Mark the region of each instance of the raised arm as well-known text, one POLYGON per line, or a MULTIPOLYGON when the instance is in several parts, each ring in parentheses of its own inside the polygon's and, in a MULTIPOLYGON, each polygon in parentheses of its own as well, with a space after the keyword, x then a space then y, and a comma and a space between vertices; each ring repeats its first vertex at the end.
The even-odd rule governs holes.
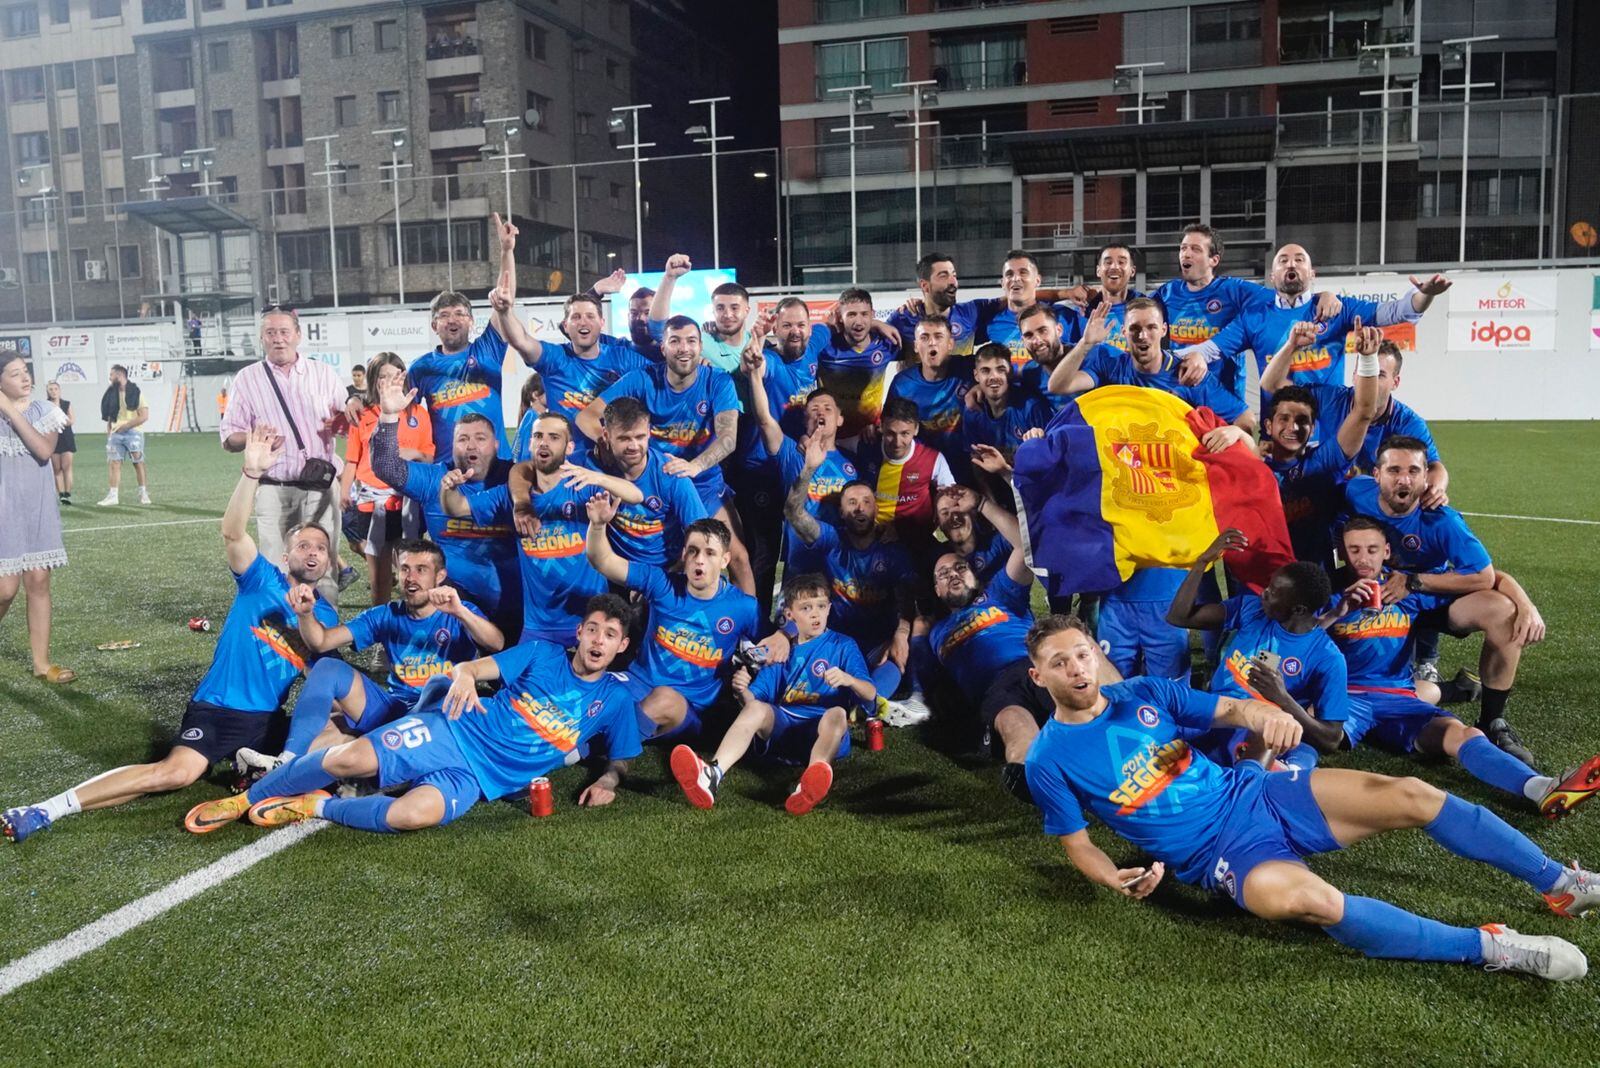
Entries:
POLYGON ((349 628, 341 624, 326 628, 315 616, 316 590, 313 585, 297 584, 291 587, 288 596, 289 603, 296 615, 299 632, 310 650, 317 653, 326 653, 352 642, 353 636, 349 628))
POLYGON ((1382 332, 1375 326, 1363 326, 1360 317, 1353 320, 1352 331, 1356 338, 1357 348, 1353 402, 1337 433, 1337 441, 1342 453, 1347 457, 1355 457, 1363 445, 1370 425, 1378 417, 1378 398, 1379 364, 1377 353, 1382 341, 1382 332))
POLYGON ((243 449, 242 472, 223 515, 221 528, 228 564, 234 574, 243 574, 258 556, 258 548, 247 531, 260 478, 283 453, 283 438, 273 427, 260 423, 248 433, 243 449))
POLYGON ((441 507, 448 516, 460 518, 471 517, 471 507, 464 494, 460 491, 460 487, 470 479, 472 472, 452 469, 446 472, 440 482, 439 493, 441 507))
POLYGON ((439 612, 456 618, 480 650, 496 653, 505 647, 505 637, 500 628, 485 617, 468 609, 462 601, 456 587, 441 585, 429 592, 429 601, 439 612))
POLYGON ((381 389, 379 395, 380 416, 369 442, 372 469, 378 479, 398 492, 403 492, 409 476, 410 462, 400 456, 398 444, 398 422, 400 414, 415 400, 417 392, 414 388, 404 394, 398 384, 390 384, 381 389))
POLYGON ((1189 629, 1221 630, 1226 618, 1226 610, 1222 604, 1195 605, 1203 575, 1208 567, 1220 560, 1224 553, 1248 547, 1248 539, 1238 529, 1228 528, 1217 537, 1191 566, 1170 607, 1166 617, 1168 624, 1189 629))
POLYGON ((1082 364, 1089 352, 1110 338, 1110 330, 1107 319, 1111 305, 1102 302, 1087 318, 1082 336, 1064 356, 1051 372, 1046 388, 1048 393, 1066 395, 1078 393, 1094 388, 1095 380, 1089 375, 1081 371, 1082 364))
POLYGON ((511 349, 517 351, 525 364, 531 367, 536 365, 542 356, 543 346, 539 340, 528 332, 515 312, 512 283, 507 271, 502 273, 499 285, 489 293, 493 324, 511 349))
POLYGON ((504 290, 510 308, 507 312, 491 302, 490 322, 502 338, 507 338, 508 331, 505 318, 515 318, 514 307, 516 282, 515 277, 516 265, 514 251, 519 230, 510 219, 503 220, 498 213, 491 213, 491 227, 498 240, 500 255, 497 289, 504 290))
POLYGON ((692 269, 692 262, 686 254, 676 253, 668 257, 664 267, 663 278, 652 299, 649 311, 649 319, 653 322, 665 322, 670 316, 671 298, 675 288, 677 279, 692 269))
POLYGON ((1289 375, 1295 352, 1317 343, 1317 324, 1312 321, 1300 321, 1293 324, 1283 344, 1272 357, 1262 372, 1260 380, 1260 389, 1271 394, 1289 383, 1289 375))
POLYGON ((1426 312, 1434 299, 1449 289, 1452 283, 1443 275, 1437 273, 1426 279, 1420 279, 1416 276, 1410 276, 1408 280, 1414 289, 1409 298, 1411 308, 1419 315, 1426 312))
POLYGON ((49 463, 59 436, 58 430, 46 433, 40 431, 31 424, 26 417, 27 405, 0 393, 0 418, 10 424, 29 452, 40 464, 49 463))
POLYGON ((808 510, 809 482, 826 458, 826 451, 818 440, 814 438, 807 443, 802 469, 789 490, 784 503, 784 515, 797 536, 808 546, 814 544, 822 533, 820 521, 808 510))
POLYGON ((617 513, 617 502, 607 494, 601 493, 591 498, 587 504, 589 524, 586 540, 586 555, 591 564, 608 580, 620 584, 626 584, 629 567, 627 561, 615 552, 609 543, 608 526, 617 513))
POLYGON ((741 356, 741 369, 746 375, 749 383, 750 403, 749 413, 756 421, 767 453, 775 457, 781 450, 784 436, 781 425, 771 411, 771 405, 764 386, 765 363, 764 338, 766 333, 765 318, 758 321, 741 356))
POLYGON ((574 421, 576 428, 590 440, 599 441, 603 428, 603 419, 604 411, 607 405, 603 399, 597 397, 578 413, 574 421))

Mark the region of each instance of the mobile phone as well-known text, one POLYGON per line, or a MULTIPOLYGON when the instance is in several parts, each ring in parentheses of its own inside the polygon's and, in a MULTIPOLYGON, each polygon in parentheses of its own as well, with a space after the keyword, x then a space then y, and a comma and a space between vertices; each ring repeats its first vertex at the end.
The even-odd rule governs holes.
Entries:
POLYGON ((1149 869, 1144 869, 1140 874, 1129 879, 1119 884, 1121 889, 1126 890, 1130 889, 1145 880, 1150 874, 1149 869))
POLYGON ((1279 654, 1270 650, 1261 650, 1256 654, 1254 659, 1263 665, 1275 671, 1279 669, 1282 658, 1279 654))

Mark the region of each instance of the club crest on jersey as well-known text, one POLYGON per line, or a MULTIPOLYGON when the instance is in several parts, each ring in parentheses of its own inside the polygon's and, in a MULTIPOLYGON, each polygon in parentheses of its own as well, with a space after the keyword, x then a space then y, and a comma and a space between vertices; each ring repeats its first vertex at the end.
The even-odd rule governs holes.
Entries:
POLYGON ((820 678, 825 675, 829 666, 824 660, 818 660, 813 662, 811 668, 811 672, 815 675, 820 678))
POLYGON ((644 503, 647 509, 651 511, 661 511, 663 508, 662 498, 652 495, 645 499, 644 503))
POLYGON ((575 517, 577 509, 576 503, 568 502, 562 505, 561 510, 562 517, 566 519, 571 519, 575 517))
POLYGON ((591 718, 597 717, 603 709, 604 704, 602 700, 597 699, 592 702, 586 711, 586 717, 591 718))
POLYGON ((1216 298, 1212 298, 1206 302, 1205 308, 1208 313, 1215 314, 1221 311, 1222 307, 1222 302, 1216 298))
POLYGON ((724 616, 718 619, 716 626, 718 633, 726 635, 731 633, 734 628, 734 621, 729 617, 724 616))
POLYGON ((962 337, 965 332, 963 324, 952 321, 949 325, 951 335, 953 339, 958 339, 962 337))
POLYGON ((201 739, 204 733, 203 729, 196 727, 192 727, 183 731, 180 736, 183 741, 195 741, 201 739))
POLYGON ((1152 728, 1158 725, 1160 719, 1158 710, 1150 705, 1142 705, 1137 708, 1136 715, 1139 721, 1144 725, 1152 728))
POLYGON ((1421 547, 1421 540, 1419 536, 1415 534, 1406 534, 1402 539, 1402 544, 1405 549, 1415 551, 1421 547))
POLYGON ((418 420, 415 415, 410 415, 408 418, 408 426, 413 429, 418 428, 418 420))
POLYGON ((854 478, 858 474, 857 470, 853 464, 847 462, 842 465, 842 472, 849 478, 854 478))
POLYGON ((703 416, 709 412, 709 403, 705 400, 700 400, 696 406, 696 412, 703 416))
POLYGON ((383 745, 392 750, 397 750, 401 748, 402 744, 402 737, 398 731, 392 729, 384 731, 380 737, 383 745))
POLYGON ((451 640, 450 632, 446 628, 442 627, 434 632, 434 642, 442 648, 448 647, 451 640))
POLYGON ((1283 675, 1288 676, 1297 676, 1302 670, 1302 662, 1297 658, 1292 656, 1283 658, 1280 664, 1283 675))
POLYGON ((872 354, 869 361, 874 365, 878 365, 884 363, 885 356, 883 352, 879 351, 872 354))

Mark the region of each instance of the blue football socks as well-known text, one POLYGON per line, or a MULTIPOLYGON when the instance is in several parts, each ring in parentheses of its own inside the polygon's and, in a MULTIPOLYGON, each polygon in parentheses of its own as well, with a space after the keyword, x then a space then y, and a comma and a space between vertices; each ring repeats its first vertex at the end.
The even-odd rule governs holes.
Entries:
POLYGON ((1481 938, 1478 929, 1455 927, 1413 914, 1383 901, 1351 895, 1344 895, 1344 915, 1340 922, 1322 929, 1333 939, 1370 957, 1478 964, 1482 962, 1481 938))

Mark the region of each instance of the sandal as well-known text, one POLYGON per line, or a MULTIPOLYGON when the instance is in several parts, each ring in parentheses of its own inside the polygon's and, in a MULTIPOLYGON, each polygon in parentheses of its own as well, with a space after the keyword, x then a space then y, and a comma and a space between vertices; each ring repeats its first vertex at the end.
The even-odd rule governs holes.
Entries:
POLYGON ((51 664, 45 673, 35 673, 35 678, 50 685, 63 685, 75 681, 77 677, 75 672, 59 665, 51 664))

